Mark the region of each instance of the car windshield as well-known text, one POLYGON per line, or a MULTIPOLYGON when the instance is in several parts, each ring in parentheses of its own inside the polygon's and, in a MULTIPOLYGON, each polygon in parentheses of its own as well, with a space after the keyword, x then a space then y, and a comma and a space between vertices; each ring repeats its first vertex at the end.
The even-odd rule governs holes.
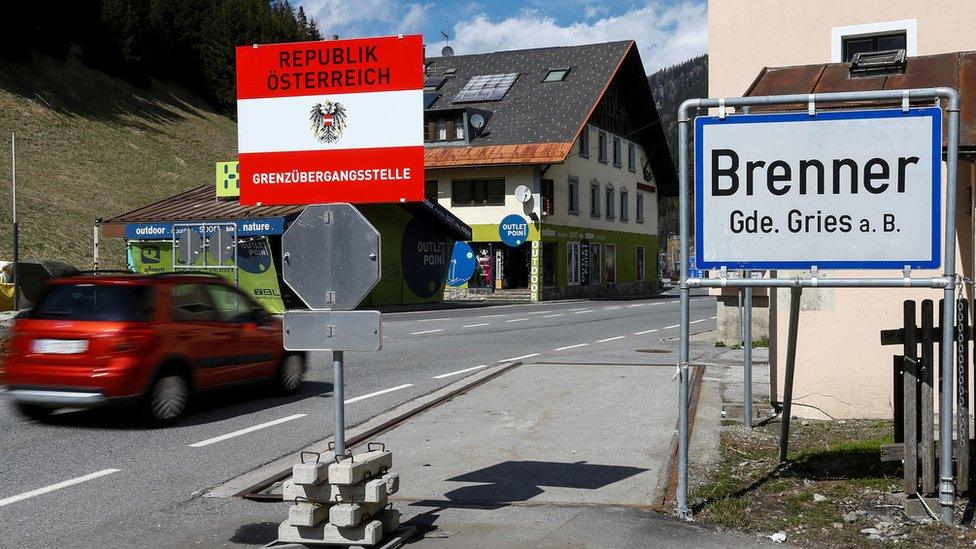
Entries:
POLYGON ((150 287, 133 285, 81 284, 56 284, 51 286, 30 314, 30 318, 39 319, 53 319, 99 321, 140 321, 150 319, 153 310, 152 293, 150 287))

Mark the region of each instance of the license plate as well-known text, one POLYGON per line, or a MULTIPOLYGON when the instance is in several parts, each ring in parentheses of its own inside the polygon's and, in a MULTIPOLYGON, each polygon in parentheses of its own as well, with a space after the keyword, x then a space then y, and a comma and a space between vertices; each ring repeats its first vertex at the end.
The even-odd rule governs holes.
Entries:
POLYGON ((77 354, 84 353, 88 348, 88 340, 45 339, 37 339, 33 341, 32 348, 33 352, 45 354, 77 354))

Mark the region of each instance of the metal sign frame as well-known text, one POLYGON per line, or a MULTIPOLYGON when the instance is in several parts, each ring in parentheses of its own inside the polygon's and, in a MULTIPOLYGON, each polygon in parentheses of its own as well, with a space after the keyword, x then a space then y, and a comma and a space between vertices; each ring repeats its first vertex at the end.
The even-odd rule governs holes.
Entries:
MULTIPOLYGON (((790 328, 787 349, 787 382, 783 400, 783 429, 780 452, 781 462, 786 459, 785 444, 788 432, 792 388, 791 375, 795 361, 796 337, 801 288, 927 288, 943 290, 945 303, 954 303, 957 280, 955 258, 956 236, 956 196, 960 115, 960 101, 958 91, 948 87, 914 89, 723 98, 690 99, 683 102, 678 110, 679 152, 680 297, 679 394, 678 479, 676 512, 681 518, 691 519, 691 512, 688 505, 689 387, 689 307, 690 288, 732 287, 743 288, 791 288, 790 328), (689 153, 689 114, 692 110, 718 108, 720 117, 726 116, 726 107, 743 107, 746 112, 753 106, 806 104, 808 116, 816 116, 816 102, 857 102, 862 105, 872 102, 901 102, 902 110, 908 110, 910 101, 932 100, 937 107, 945 100, 948 120, 945 160, 947 166, 943 232, 943 276, 926 278, 912 277, 910 268, 906 266, 901 277, 873 278, 818 278, 816 265, 811 268, 809 277, 731 279, 724 277, 708 279, 689 276, 690 212, 691 195, 689 153)), ((942 345, 939 436, 940 472, 939 497, 942 520, 952 523, 955 492, 952 456, 953 436, 953 345, 942 345)), ((945 306, 942 321, 942 341, 952 341, 954 307, 945 306)))

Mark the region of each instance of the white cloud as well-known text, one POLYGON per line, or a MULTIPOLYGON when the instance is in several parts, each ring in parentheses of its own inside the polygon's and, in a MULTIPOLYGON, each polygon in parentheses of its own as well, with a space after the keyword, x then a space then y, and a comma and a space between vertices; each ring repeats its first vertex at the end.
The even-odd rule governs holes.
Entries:
POLYGON ((609 6, 605 5, 597 5, 589 4, 584 7, 584 15, 586 19, 591 19, 597 16, 602 15, 607 15, 609 12, 609 6))
MULTIPOLYGON (((659 0, 647 0, 644 4, 633 7, 623 14, 561 25, 553 18, 535 9, 526 9, 511 17, 495 20, 482 13, 454 25, 451 43, 457 53, 462 54, 551 46, 570 45, 632 39, 636 40, 647 73, 707 52, 707 5, 703 2, 685 2, 678 4, 666 4, 659 0)), ((439 51, 445 42, 428 44, 428 51, 439 51)))
POLYGON ((433 4, 409 3, 405 4, 392 0, 357 0, 353 3, 346 0, 298 0, 294 6, 303 6, 307 14, 316 19, 320 29, 324 35, 338 34, 342 37, 365 36, 374 34, 379 27, 387 33, 419 33, 433 4))

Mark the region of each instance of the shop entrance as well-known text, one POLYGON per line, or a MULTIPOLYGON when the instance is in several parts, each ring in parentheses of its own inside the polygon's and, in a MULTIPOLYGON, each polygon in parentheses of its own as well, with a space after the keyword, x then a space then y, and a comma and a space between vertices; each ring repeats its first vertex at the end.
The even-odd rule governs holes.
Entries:
POLYGON ((530 243, 526 242, 517 247, 499 246, 499 251, 501 266, 501 288, 506 289, 527 289, 529 285, 531 254, 530 243))

